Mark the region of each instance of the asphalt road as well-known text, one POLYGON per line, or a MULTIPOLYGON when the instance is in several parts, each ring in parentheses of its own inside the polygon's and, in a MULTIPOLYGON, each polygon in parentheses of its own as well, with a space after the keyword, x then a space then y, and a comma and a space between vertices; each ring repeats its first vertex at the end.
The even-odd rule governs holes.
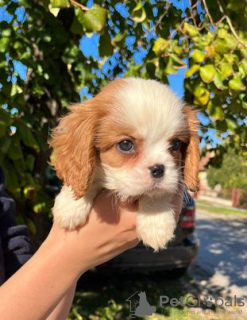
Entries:
POLYGON ((217 286, 222 288, 226 292, 230 292, 239 296, 247 296, 247 219, 240 217, 233 217, 207 213, 198 211, 197 214, 197 234, 200 240, 200 250, 193 268, 194 272, 201 272, 202 276, 204 273, 205 285, 217 286))

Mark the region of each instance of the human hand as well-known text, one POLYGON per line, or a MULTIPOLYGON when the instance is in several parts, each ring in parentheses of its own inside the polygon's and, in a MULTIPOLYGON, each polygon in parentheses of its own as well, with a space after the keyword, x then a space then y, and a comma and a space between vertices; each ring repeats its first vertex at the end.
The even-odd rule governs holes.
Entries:
POLYGON ((62 229, 54 224, 47 240, 49 244, 62 246, 65 259, 69 262, 72 272, 76 272, 78 276, 85 271, 93 267, 103 263, 109 260, 123 252, 137 245, 139 241, 136 231, 136 214, 138 210, 138 204, 134 203, 122 203, 113 196, 104 191, 96 197, 94 204, 87 221, 85 225, 76 229, 71 231, 62 229))
MULTIPOLYGON (((84 272, 89 269, 105 262, 125 251, 137 245, 139 241, 136 229, 136 215, 138 211, 138 203, 122 203, 115 197, 104 191, 96 197, 94 204, 86 224, 72 231, 62 229, 54 224, 47 240, 49 243, 62 245, 64 255, 68 261, 74 273, 75 271, 78 277, 84 272)), ((182 185, 172 197, 172 205, 174 209, 176 222, 178 221, 180 212, 182 207, 183 191, 182 185)))

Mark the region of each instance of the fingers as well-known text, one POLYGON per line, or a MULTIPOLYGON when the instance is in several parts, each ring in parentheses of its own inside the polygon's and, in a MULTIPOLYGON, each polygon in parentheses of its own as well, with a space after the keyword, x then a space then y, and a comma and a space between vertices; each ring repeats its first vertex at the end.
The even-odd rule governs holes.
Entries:
POLYGON ((138 210, 138 202, 129 202, 131 201, 121 202, 120 200, 117 196, 113 194, 108 191, 104 190, 97 196, 94 202, 93 208, 94 210, 101 219, 110 223, 117 223, 121 217, 122 216, 126 215, 131 216, 132 213, 133 217, 128 217, 131 219, 135 220, 135 214, 138 210))

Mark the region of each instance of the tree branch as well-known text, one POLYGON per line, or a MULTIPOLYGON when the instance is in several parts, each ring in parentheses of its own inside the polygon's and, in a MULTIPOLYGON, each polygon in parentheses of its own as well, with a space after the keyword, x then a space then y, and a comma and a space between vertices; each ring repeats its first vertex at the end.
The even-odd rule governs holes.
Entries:
POLYGON ((193 21, 194 25, 197 27, 196 19, 195 18, 193 12, 194 8, 197 6, 198 2, 197 0, 196 2, 193 6, 192 3, 192 2, 193 1, 189 0, 190 6, 189 11, 190 9, 190 16, 193 21))
POLYGON ((214 22, 210 13, 207 5, 206 0, 203 0, 203 4, 207 14, 209 18, 210 22, 215 29, 215 27, 214 22))
POLYGON ((89 11, 89 8, 81 4, 74 0, 70 0, 71 3, 79 7, 83 10, 85 11, 89 11))
POLYGON ((147 35, 148 35, 152 32, 154 31, 155 33, 156 29, 162 21, 163 19, 166 15, 167 14, 170 7, 171 3, 168 2, 164 12, 158 19, 157 21, 149 31, 147 35))
MULTIPOLYGON (((237 33, 232 24, 231 20, 227 14, 225 12, 222 6, 220 1, 218 0, 217 1, 217 2, 219 6, 220 11, 224 16, 228 24, 230 29, 232 32, 232 33, 239 43, 246 48, 247 48, 247 45, 241 40, 237 34, 237 33)), ((202 0, 204 1, 206 0, 202 0)))

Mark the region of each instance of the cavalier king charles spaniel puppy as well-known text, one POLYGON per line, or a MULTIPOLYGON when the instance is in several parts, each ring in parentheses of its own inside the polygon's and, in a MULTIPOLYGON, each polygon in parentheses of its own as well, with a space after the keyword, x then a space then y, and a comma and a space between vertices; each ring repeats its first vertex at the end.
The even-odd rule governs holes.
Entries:
POLYGON ((61 191, 56 198, 53 210, 54 222, 64 228, 73 229, 85 223, 96 195, 103 189, 108 189, 123 201, 139 200, 139 207, 137 217, 137 230, 139 237, 145 245, 151 246, 155 251, 166 247, 167 243, 172 239, 176 223, 174 210, 171 203, 172 196, 185 184, 189 190, 197 190, 198 178, 199 150, 199 138, 197 132, 198 123, 195 110, 187 106, 177 98, 175 94, 165 85, 153 80, 146 80, 138 78, 126 78, 112 81, 97 95, 84 103, 71 106, 70 113, 61 119, 59 125, 53 132, 50 143, 54 150, 54 158, 53 165, 59 178, 63 180, 64 184, 61 191))

